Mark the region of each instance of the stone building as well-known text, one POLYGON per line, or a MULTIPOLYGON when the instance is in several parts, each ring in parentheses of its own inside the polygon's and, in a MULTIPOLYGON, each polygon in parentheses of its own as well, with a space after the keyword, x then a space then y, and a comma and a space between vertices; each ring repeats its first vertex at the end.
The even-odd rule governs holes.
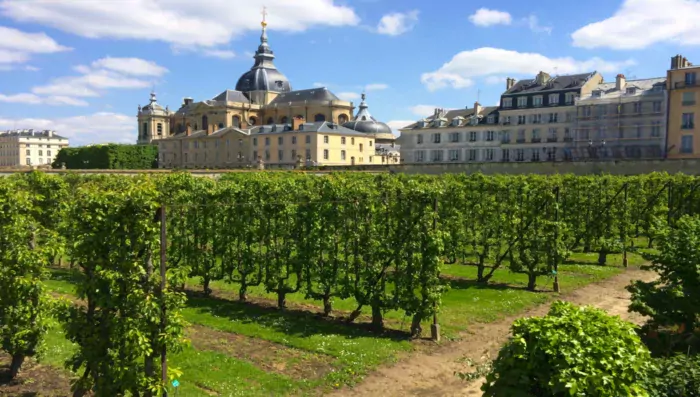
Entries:
POLYGON ((667 158, 700 158, 700 127, 695 127, 695 116, 700 114, 700 103, 698 99, 700 92, 700 84, 697 79, 700 66, 695 66, 681 55, 677 55, 672 58, 671 67, 667 72, 668 107, 667 136, 667 158))
POLYGON ((58 152, 63 148, 68 146, 69 142, 67 138, 58 135, 53 131, 49 130, 41 131, 36 131, 32 129, 20 130, 0 131, 0 167, 37 166, 51 164, 54 160, 58 152))
POLYGON ((592 91, 582 94, 576 102, 576 121, 573 145, 564 149, 570 151, 574 159, 586 159, 663 158, 666 147, 666 78, 655 78, 635 80, 626 80, 624 75, 618 74, 615 81, 597 85, 592 91))

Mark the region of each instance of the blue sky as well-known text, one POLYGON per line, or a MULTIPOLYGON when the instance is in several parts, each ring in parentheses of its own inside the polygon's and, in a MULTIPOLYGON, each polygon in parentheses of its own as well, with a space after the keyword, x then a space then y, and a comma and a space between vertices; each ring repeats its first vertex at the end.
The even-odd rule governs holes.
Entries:
POLYGON ((673 55, 681 53, 691 61, 700 62, 700 3, 696 0, 591 0, 584 2, 545 0, 537 2, 502 0, 485 2, 452 0, 199 0, 0 0, 0 130, 15 128, 51 128, 70 138, 72 145, 103 142, 136 142, 136 107, 147 103, 150 90, 154 86, 160 103, 176 110, 186 95, 198 100, 210 99, 225 89, 233 89, 239 76, 249 69, 259 40, 262 6, 267 5, 270 47, 275 51, 277 67, 289 78, 295 90, 324 85, 341 97, 359 103, 359 94, 365 89, 372 114, 396 128, 431 113, 434 107, 453 108, 472 106, 478 97, 482 105, 495 105, 508 77, 528 78, 543 70, 556 75, 599 70, 608 81, 623 72, 628 78, 663 77, 673 55))

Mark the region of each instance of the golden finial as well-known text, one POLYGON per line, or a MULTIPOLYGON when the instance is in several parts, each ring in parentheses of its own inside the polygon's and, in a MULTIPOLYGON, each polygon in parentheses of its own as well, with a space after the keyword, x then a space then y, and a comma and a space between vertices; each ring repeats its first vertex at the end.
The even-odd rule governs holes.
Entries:
POLYGON ((267 26, 266 17, 268 15, 266 10, 266 6, 263 6, 262 14, 263 18, 261 24, 263 28, 267 26))

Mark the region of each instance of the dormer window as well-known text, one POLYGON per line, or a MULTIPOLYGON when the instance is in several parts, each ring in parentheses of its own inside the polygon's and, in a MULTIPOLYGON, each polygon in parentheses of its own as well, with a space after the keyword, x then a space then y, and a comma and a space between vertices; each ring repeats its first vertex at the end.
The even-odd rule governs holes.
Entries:
POLYGON ((592 96, 595 97, 601 97, 602 93, 602 91, 600 90, 595 90, 592 92, 592 96))
POLYGON ((626 90, 626 94, 628 94, 632 95, 636 93, 636 88, 634 87, 628 87, 626 90))
POLYGON ((537 107, 542 106, 543 98, 542 96, 534 96, 533 99, 533 106, 537 107))
POLYGON ((456 118, 452 120, 451 125, 454 126, 459 126, 460 124, 460 120, 456 118))
POLYGON ((488 124, 492 124, 494 123, 494 119, 495 119, 493 115, 489 115, 487 121, 488 124))
POLYGON ((556 93, 558 94, 550 94, 548 98, 548 100, 549 106, 553 106, 558 105, 559 102, 560 94, 556 93))
POLYGON ((418 127, 420 128, 424 128, 426 123, 424 123, 426 122, 422 120, 418 122, 418 127))
POLYGON ((663 91, 664 87, 663 85, 656 85, 655 87, 654 85, 653 91, 658 92, 663 91))
POLYGON ((511 108, 512 106, 512 98, 503 98, 503 107, 506 108, 511 108))
POLYGON ((517 100, 517 107, 519 108, 523 108, 527 106, 527 97, 518 97, 517 100))

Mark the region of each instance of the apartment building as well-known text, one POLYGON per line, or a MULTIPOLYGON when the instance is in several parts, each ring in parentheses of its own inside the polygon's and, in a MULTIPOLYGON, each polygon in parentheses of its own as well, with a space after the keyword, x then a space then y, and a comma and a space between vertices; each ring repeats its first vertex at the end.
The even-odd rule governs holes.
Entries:
POLYGON ((0 131, 0 167, 37 166, 51 164, 54 160, 59 150, 69 145, 68 139, 58 135, 52 130, 36 131, 32 129, 24 130, 10 130, 4 132, 0 131))
POLYGON ((591 159, 620 159, 663 158, 666 150, 666 115, 667 101, 666 78, 655 78, 635 80, 626 80, 624 75, 618 74, 614 82, 600 84, 589 93, 583 94, 576 102, 576 124, 572 150, 574 159, 580 160, 591 159))
POLYGON ((502 161, 502 155, 500 149, 501 139, 498 132, 499 126, 499 116, 498 107, 483 107, 477 101, 472 108, 449 110, 439 108, 435 110, 433 115, 422 119, 401 129, 401 136, 399 137, 401 158, 403 163, 460 162, 479 162, 502 161))
POLYGON ((502 161, 548 161, 573 160, 573 154, 570 147, 574 139, 574 130, 576 115, 576 99, 582 96, 588 96, 593 89, 603 82, 603 77, 597 72, 572 75, 551 76, 541 70, 534 79, 517 80, 510 78, 506 79, 506 91, 502 94, 499 111, 500 117, 502 161))
POLYGON ((695 66, 684 57, 677 55, 671 59, 671 67, 667 72, 666 87, 668 91, 667 148, 667 158, 700 158, 700 131, 695 122, 695 116, 700 114, 700 105, 698 101, 700 94, 700 86, 698 82, 699 66, 695 66))

